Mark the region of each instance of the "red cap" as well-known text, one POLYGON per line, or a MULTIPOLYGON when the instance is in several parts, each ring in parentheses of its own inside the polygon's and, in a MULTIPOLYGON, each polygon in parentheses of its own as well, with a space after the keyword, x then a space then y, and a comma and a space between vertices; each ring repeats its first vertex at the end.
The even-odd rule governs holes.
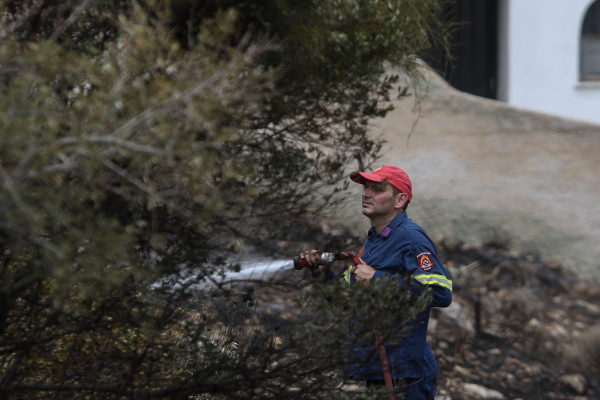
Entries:
POLYGON ((397 167, 389 165, 384 165, 372 173, 368 173, 355 171, 351 173, 350 178, 355 182, 362 184, 366 184, 367 181, 380 182, 387 182, 402 193, 406 193, 408 196, 408 200, 411 201, 412 197, 412 184, 410 179, 406 173, 401 169, 397 167))

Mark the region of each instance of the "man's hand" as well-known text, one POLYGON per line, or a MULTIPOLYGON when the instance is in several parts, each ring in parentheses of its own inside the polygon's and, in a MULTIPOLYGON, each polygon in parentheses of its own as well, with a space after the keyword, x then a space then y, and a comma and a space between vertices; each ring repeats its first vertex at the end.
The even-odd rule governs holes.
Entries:
POLYGON ((375 271, 372 267, 368 265, 360 258, 359 259, 361 263, 358 265, 353 267, 351 272, 354 276, 357 282, 361 282, 368 285, 370 280, 373 278, 375 271))
POLYGON ((315 275, 320 272, 323 271, 323 272, 327 271, 330 267, 325 265, 320 264, 322 252, 323 251, 314 249, 309 252, 301 253, 299 256, 300 259, 306 260, 308 264, 307 268, 315 275))

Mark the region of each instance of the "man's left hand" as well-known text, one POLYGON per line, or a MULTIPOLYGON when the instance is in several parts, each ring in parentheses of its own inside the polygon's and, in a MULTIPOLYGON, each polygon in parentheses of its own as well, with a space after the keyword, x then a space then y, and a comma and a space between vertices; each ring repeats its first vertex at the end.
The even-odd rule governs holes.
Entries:
POLYGON ((354 276, 356 281, 359 282, 363 281, 366 282, 372 279, 374 275, 375 271, 372 267, 368 265, 359 257, 360 264, 352 268, 352 273, 354 276))

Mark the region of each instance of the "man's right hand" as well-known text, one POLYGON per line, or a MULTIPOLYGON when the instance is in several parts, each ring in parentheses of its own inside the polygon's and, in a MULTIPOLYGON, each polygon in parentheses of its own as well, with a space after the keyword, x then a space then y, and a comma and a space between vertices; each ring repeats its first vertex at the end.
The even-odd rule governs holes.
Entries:
POLYGON ((314 249, 309 252, 300 253, 299 258, 307 261, 307 268, 315 275, 321 271, 326 272, 329 268, 329 266, 320 264, 321 258, 323 251, 314 249))

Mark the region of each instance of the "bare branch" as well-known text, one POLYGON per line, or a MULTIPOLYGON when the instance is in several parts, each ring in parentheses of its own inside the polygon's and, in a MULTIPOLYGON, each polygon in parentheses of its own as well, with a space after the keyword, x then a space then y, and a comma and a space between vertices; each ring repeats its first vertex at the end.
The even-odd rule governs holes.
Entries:
POLYGON ((15 389, 29 390, 46 391, 95 391, 107 393, 111 393, 124 394, 129 391, 124 391, 121 387, 98 385, 88 385, 66 384, 59 384, 55 385, 49 384, 29 384, 19 383, 11 386, 8 390, 15 389))
POLYGON ((64 23, 63 23, 55 30, 51 36, 51 40, 57 40, 68 27, 72 25, 87 8, 92 5, 95 0, 84 0, 75 10, 64 23))
POLYGON ((22 17, 14 21, 5 28, 0 31, 0 39, 3 39, 9 35, 13 33, 18 29, 32 17, 38 14, 42 9, 46 1, 42 0, 37 3, 35 7, 28 9, 22 17))
POLYGON ((88 141, 94 143, 114 144, 131 150, 153 154, 160 156, 168 154, 164 151, 151 146, 136 143, 112 136, 104 136, 92 135, 83 139, 75 137, 64 138, 57 141, 56 144, 60 146, 65 146, 74 145, 82 142, 83 141, 88 141))
POLYGON ((63 252, 57 247, 45 240, 19 227, 9 223, 0 222, 0 228, 12 230, 17 232, 33 241, 34 243, 51 251, 60 258, 64 258, 65 256, 63 252))
POLYGON ((6 171, 0 162, 0 176, 4 179, 5 185, 4 185, 10 194, 18 208, 19 208, 29 216, 31 216, 31 211, 27 205, 23 202, 16 188, 11 176, 6 171))
POLYGON ((152 197, 160 200, 160 199, 156 192, 150 187, 146 185, 138 179, 130 174, 125 170, 119 167, 109 160, 106 160, 101 163, 123 178, 127 180, 146 193, 152 197))

